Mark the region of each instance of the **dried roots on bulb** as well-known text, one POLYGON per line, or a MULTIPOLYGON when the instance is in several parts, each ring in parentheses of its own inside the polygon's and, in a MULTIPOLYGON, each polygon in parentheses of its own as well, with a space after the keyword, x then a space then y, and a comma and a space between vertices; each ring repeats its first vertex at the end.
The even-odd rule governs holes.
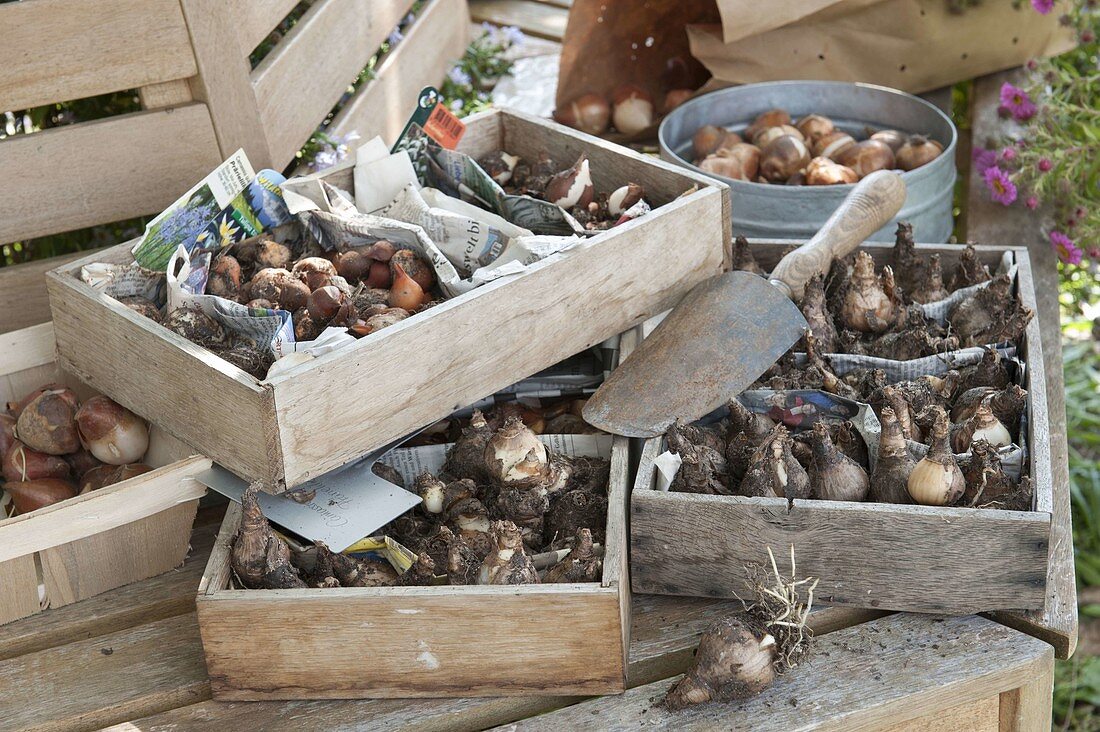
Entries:
POLYGON ((841 378, 854 392, 858 401, 871 403, 869 398, 886 385, 886 375, 883 369, 868 369, 860 368, 848 372, 841 378))
POLYGON ((763 276, 766 274, 755 258, 752 252, 747 239, 742 236, 737 236, 735 240, 733 248, 732 269, 749 272, 763 276))
POLYGON ((876 274, 873 260, 867 252, 860 251, 857 255, 854 267, 848 283, 840 313, 841 320, 845 328, 865 333, 881 333, 896 325, 899 311, 904 312, 900 305, 897 292, 888 292, 885 284, 892 281, 892 270, 885 268, 882 276, 876 274))
POLYGON ((921 304, 939 301, 947 298, 950 294, 944 283, 941 263, 939 254, 932 254, 924 271, 923 276, 917 283, 915 287, 906 290, 911 300, 921 304))
POLYGON ((869 492, 870 482, 867 473, 862 466, 839 450, 833 443, 827 426, 821 422, 814 424, 812 443, 813 455, 808 473, 810 486, 814 497, 821 500, 848 501, 865 501, 869 492))
POLYGON ((668 450, 680 456, 682 462, 669 490, 683 492, 722 495, 726 495, 730 493, 726 485, 728 473, 727 463, 722 451, 714 446, 700 442, 695 442, 691 438, 699 433, 691 433, 691 427, 678 420, 665 432, 668 450))
POLYGON ((727 617, 714 625, 702 635, 691 666, 683 677, 669 690, 662 703, 668 710, 675 711, 697 704, 746 698, 760 693, 770 685, 778 675, 796 666, 810 650, 813 633, 806 627, 817 582, 814 578, 797 579, 793 545, 791 551, 791 577, 780 575, 770 548, 771 573, 756 567, 750 567, 750 583, 754 600, 743 615, 727 617))
POLYGON ((543 578, 541 583, 559 583, 594 582, 599 581, 602 570, 602 561, 593 548, 593 534, 588 528, 579 528, 577 532, 571 549, 563 559, 548 570, 543 578))
POLYGON ((917 289, 925 277, 926 260, 916 251, 912 225, 907 222, 899 222, 897 228, 895 236, 895 244, 892 250, 892 268, 895 273, 898 283, 904 291, 910 293, 917 289))
POLYGON ((448 453, 441 472, 461 478, 470 478, 480 485, 490 480, 490 471, 485 464, 486 447, 493 436, 493 431, 480 410, 475 410, 468 424, 462 431, 460 436, 448 453))
POLYGON ((290 550, 287 544, 278 536, 271 534, 268 538, 265 550, 265 561, 263 574, 260 584, 261 589, 283 589, 304 588, 308 585, 299 577, 298 570, 290 563, 290 550))
POLYGON ((926 456, 914 466, 907 483, 908 492, 917 504, 945 506, 952 504, 961 497, 966 487, 965 478, 951 449, 949 442, 949 422, 945 411, 937 405, 930 408, 934 415, 931 444, 926 456))
POLYGON ((542 545, 555 548, 582 529, 589 530, 597 543, 604 542, 608 502, 605 494, 575 489, 566 492, 554 500, 545 516, 542 539, 542 545))
POLYGON ((914 503, 908 491, 908 481, 916 462, 910 452, 893 409, 889 407, 883 407, 881 411, 881 427, 878 460, 870 479, 870 500, 881 503, 909 504, 914 503))
POLYGON ((952 291, 989 281, 993 278, 987 266, 981 263, 973 246, 968 245, 964 250, 948 282, 948 289, 952 291))
POLYGON ((976 291, 969 297, 954 305, 948 314, 948 322, 959 334, 963 346, 985 345, 1008 341, 1019 342, 1034 313, 1031 309, 1021 304, 1017 298, 1011 294, 1011 280, 1007 274, 1001 274, 992 280, 989 285, 976 291))
POLYGON ((1022 490, 1003 471, 997 447, 979 439, 973 442, 970 448, 970 454, 961 467, 966 481, 966 488, 959 502, 961 506, 997 508, 1008 510, 1029 510, 1031 506, 1030 491, 1022 490))
POLYGON ((978 363, 959 369, 959 381, 958 390, 963 393, 978 387, 989 387, 999 389, 1006 388, 1010 384, 1011 378, 1005 360, 999 352, 991 348, 985 348, 982 357, 978 363))
POLYGON ((512 521, 496 521, 492 523, 491 532, 494 547, 482 564, 477 576, 477 584, 496 585, 538 584, 540 580, 534 564, 525 551, 521 531, 512 521))
POLYGON ((888 391, 897 394, 890 399, 895 406, 897 397, 903 398, 910 408, 911 413, 915 416, 934 404, 947 409, 960 381, 959 372, 951 370, 941 376, 925 375, 909 381, 899 382, 877 389, 870 393, 866 401, 877 410, 887 403, 886 395, 888 391))
POLYGON ((420 552, 416 560, 411 567, 401 574, 398 584, 404 586, 429 586, 433 584, 436 570, 436 563, 427 552, 420 552))
POLYGON ((487 555, 478 552, 460 537, 455 535, 448 527, 444 526, 439 529, 439 537, 446 545, 445 560, 444 564, 449 584, 454 585, 469 585, 478 583, 478 576, 482 563, 487 555))
POLYGON ((809 498, 811 491, 811 483, 806 471, 793 455, 791 438, 786 428, 782 425, 777 425, 768 436, 753 453, 747 470, 737 489, 738 495, 785 498, 789 500, 809 498))
POLYGON ((837 330, 832 316, 827 307, 824 280, 824 275, 818 274, 811 278, 805 287, 800 307, 809 328, 823 353, 836 353, 837 330))
POLYGON ((398 581, 399 576, 396 570, 387 561, 371 559, 358 560, 353 557, 330 551, 324 543, 317 542, 318 562, 325 561, 331 564, 332 574, 339 582, 341 587, 374 587, 395 585, 398 581))

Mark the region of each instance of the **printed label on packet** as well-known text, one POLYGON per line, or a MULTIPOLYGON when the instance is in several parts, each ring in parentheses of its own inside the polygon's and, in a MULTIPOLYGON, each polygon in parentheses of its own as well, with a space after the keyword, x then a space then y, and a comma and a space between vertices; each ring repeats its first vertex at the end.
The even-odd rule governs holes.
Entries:
POLYGON ((435 87, 429 86, 421 89, 416 107, 408 122, 391 149, 394 153, 401 149, 402 143, 414 125, 424 130, 433 139, 446 149, 455 149, 466 129, 466 125, 443 103, 441 94, 435 87))

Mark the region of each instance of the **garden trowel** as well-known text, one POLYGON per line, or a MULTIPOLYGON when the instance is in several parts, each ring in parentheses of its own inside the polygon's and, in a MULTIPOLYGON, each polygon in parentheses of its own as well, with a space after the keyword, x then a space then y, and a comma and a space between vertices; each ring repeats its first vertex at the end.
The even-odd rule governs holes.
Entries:
POLYGON ((900 176, 892 171, 877 171, 863 178, 813 238, 781 260, 767 279, 745 271, 730 271, 711 278, 694 287, 589 400, 583 411, 584 420, 601 430, 632 437, 652 437, 660 434, 678 418, 690 422, 702 417, 746 389, 800 338, 807 324, 795 302, 801 299, 805 284, 816 274, 827 272, 834 258, 843 258, 893 218, 906 200, 906 187, 900 176))

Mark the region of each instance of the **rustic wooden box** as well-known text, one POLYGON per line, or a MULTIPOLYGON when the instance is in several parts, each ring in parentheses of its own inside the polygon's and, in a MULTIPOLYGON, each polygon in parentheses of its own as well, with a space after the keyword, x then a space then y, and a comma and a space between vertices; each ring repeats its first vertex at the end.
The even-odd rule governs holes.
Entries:
MULTIPOLYGON (((624 691, 630 642, 630 586, 628 575, 626 508, 629 492, 629 438, 613 438, 603 573, 601 582, 510 586, 451 586, 258 590, 230 589, 230 549, 240 521, 240 504, 230 504, 198 590, 196 605, 213 698, 221 700, 322 699, 406 697, 460 697, 610 694, 624 691)), ((632 349, 636 336, 625 332, 620 343, 621 359, 632 349)))
MULTIPOLYGON (((848 502, 797 501, 790 510, 785 499, 700 495, 656 490, 654 460, 663 449, 663 438, 649 439, 644 445, 631 503, 631 539, 633 588, 635 592, 718 597, 744 595, 745 565, 767 563, 767 547, 784 557, 793 543, 799 573, 821 579, 814 598, 826 604, 894 610, 964 614, 997 610, 1036 610, 1057 600, 1046 593, 1051 547, 1052 488, 1048 418, 1038 318, 1031 320, 1018 354, 1025 363, 1029 399, 1027 444, 1035 498, 1030 512, 848 502)), ((1026 248, 977 246, 981 259, 994 270, 1004 251, 1012 250, 1019 265, 1017 281, 1023 304, 1036 309, 1031 269, 1026 248)), ((791 242, 761 241, 752 246, 763 268, 771 269, 791 242)), ((917 245, 924 251, 940 252, 945 269, 955 266, 961 247, 947 245, 917 245)), ((879 266, 888 263, 892 244, 868 244, 862 247, 873 254, 879 266)))
MULTIPOLYGON (((613 336, 674 304, 695 283, 721 271, 729 251, 728 191, 723 184, 548 121, 497 109, 470 119, 461 148, 475 157, 500 148, 529 158, 544 150, 562 162, 587 153, 596 187, 603 191, 631 180, 644 186, 655 211, 590 239, 569 252, 536 263, 522 276, 491 282, 329 354, 262 382, 84 284, 79 278, 80 265, 96 261, 130 262, 131 242, 63 266, 47 275, 61 365, 110 397, 157 424, 242 477, 262 480, 266 490, 277 492, 327 472, 524 377, 613 336)), ((323 174, 324 179, 345 190, 353 189, 352 168, 348 165, 323 174)))
MULTIPOLYGON (((208 458, 192 457, 188 447, 153 427, 145 462, 158 469, 109 487, 0 522, 0 624, 33 614, 41 609, 39 585, 43 583, 49 607, 59 607, 169 570, 182 563, 187 553, 193 520, 205 488, 191 477, 211 466, 208 458)), ((44 383, 59 381, 70 385, 83 398, 95 393, 59 369, 55 361, 53 329, 48 323, 0 335, 0 403, 19 398, 44 383)))

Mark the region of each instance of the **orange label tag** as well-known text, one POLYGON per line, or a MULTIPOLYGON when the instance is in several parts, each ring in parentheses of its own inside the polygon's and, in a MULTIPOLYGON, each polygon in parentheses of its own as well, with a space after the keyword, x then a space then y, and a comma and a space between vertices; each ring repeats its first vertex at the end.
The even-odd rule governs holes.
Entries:
POLYGON ((425 131, 443 147, 447 149, 455 149, 466 128, 465 124, 449 109, 441 102, 437 102, 423 126, 425 131))

